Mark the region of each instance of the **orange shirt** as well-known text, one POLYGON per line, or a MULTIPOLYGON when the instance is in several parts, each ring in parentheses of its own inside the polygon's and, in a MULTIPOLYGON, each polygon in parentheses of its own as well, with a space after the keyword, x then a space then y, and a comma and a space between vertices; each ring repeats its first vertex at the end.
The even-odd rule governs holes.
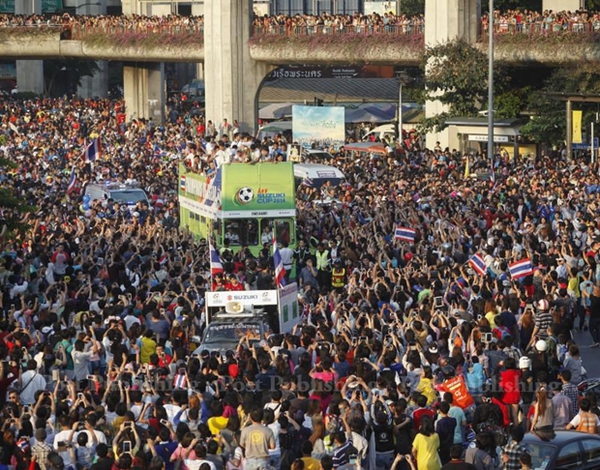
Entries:
POLYGON ((463 378, 460 376, 446 380, 442 385, 441 388, 443 391, 452 393, 454 398, 453 403, 463 409, 463 410, 473 405, 474 401, 468 390, 463 378))

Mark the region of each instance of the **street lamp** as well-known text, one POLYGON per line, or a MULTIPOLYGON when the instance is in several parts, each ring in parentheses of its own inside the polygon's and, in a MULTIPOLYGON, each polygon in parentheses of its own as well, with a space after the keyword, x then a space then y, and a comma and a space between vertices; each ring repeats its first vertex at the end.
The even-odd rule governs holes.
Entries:
POLYGON ((488 49, 488 158, 492 166, 491 170, 493 173, 494 157, 494 114, 493 107, 494 103, 493 86, 494 76, 493 78, 494 56, 494 0, 489 0, 488 27, 489 42, 488 49))
POLYGON ((402 126, 403 128, 403 112, 402 108, 403 98, 403 86, 408 80, 407 74, 403 71, 397 72, 397 76, 399 81, 399 93, 398 98, 397 113, 398 139, 401 143, 403 139, 402 126))

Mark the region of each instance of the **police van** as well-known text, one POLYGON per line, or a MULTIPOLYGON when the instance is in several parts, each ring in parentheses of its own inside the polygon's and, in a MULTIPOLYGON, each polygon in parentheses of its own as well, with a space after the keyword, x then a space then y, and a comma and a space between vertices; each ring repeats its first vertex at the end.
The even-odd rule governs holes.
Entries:
POLYGON ((98 200, 107 201, 105 200, 111 199, 117 203, 133 207, 139 202, 145 202, 150 208, 150 202, 145 191, 137 185, 107 182, 106 184, 91 183, 86 186, 84 194, 89 196, 91 201, 98 200))

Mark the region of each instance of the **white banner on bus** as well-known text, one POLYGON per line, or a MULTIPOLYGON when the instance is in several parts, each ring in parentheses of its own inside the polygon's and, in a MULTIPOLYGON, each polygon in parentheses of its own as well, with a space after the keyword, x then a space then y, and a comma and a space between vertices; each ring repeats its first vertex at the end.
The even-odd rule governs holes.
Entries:
POLYGON ((230 291, 208 292, 206 294, 206 305, 209 307, 225 307, 226 304, 230 302, 238 302, 244 305, 251 305, 255 306, 268 305, 278 305, 278 299, 277 290, 265 290, 263 291, 230 291))

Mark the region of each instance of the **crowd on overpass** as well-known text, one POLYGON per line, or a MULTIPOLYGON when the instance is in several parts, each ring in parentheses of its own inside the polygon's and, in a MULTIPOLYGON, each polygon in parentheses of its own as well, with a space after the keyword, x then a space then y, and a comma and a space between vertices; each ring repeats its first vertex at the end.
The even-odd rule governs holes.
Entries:
MULTIPOLYGON (((298 14, 291 16, 280 14, 268 16, 256 16, 253 24, 255 34, 284 35, 353 33, 372 34, 382 33, 403 34, 421 34, 424 30, 424 17, 420 15, 410 17, 406 15, 396 15, 390 12, 382 15, 357 13, 346 15, 325 12, 319 15, 298 14)), ((75 28, 79 31, 124 32, 129 31, 155 33, 168 32, 173 34, 203 30, 203 16, 168 15, 164 16, 123 15, 116 16, 96 15, 0 15, 0 27, 41 27, 51 25, 59 25, 75 28)), ((572 32, 595 32, 600 30, 600 13, 581 10, 556 12, 551 10, 542 12, 527 10, 509 10, 505 12, 495 11, 494 30, 498 33, 538 33, 567 31, 572 32)), ((485 14, 482 18, 482 32, 488 32, 488 18, 485 14)))
MULTIPOLYGON (((193 350, 203 327, 204 293, 211 287, 208 246, 178 227, 176 168, 180 160, 191 162, 210 176, 217 166, 234 162, 240 148, 264 162, 287 158, 282 136, 262 141, 236 131, 234 124, 205 122, 198 113, 172 112, 166 124, 124 120, 123 103, 106 100, 8 99, 0 102, 0 157, 14 164, 0 167, 0 184, 33 209, 19 217, 12 207, 2 207, 0 223, 20 219, 23 232, 0 230, 0 464, 20 470, 166 470, 253 470, 265 468, 304 470, 413 470, 546 468, 553 447, 534 448, 522 438, 526 429, 551 440, 553 430, 572 429, 595 434, 600 413, 593 393, 580 400, 576 386, 585 372, 573 330, 590 330, 592 347, 600 347, 600 215, 598 165, 584 155, 569 161, 564 153, 542 158, 497 156, 492 174, 485 156, 466 156, 443 148, 403 150, 392 142, 384 153, 340 153, 330 162, 343 170, 348 180, 338 187, 302 185, 297 195, 299 241, 292 247, 281 247, 281 256, 297 266, 303 324, 287 335, 270 335, 253 348, 244 342, 222 356, 193 350), (151 199, 132 206, 114 199, 85 200, 82 189, 87 183, 140 184, 151 199)), ((240 246, 219 247, 225 275, 221 289, 262 289, 274 286, 272 252, 256 257, 240 246)), ((577 341, 589 342, 581 332, 577 341)))

